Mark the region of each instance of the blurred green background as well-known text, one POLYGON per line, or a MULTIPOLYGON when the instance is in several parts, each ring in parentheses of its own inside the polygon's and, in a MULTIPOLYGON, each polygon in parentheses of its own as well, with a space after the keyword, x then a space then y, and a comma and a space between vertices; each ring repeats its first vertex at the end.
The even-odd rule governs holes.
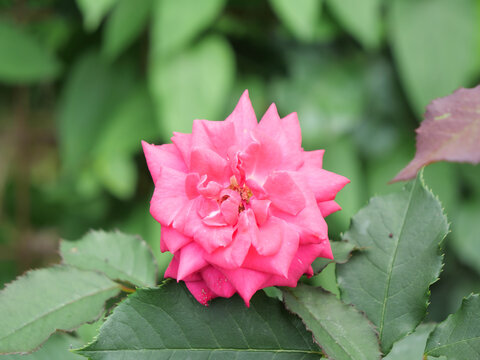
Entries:
MULTIPOLYGON (((29 269, 59 261, 56 247, 60 238, 77 239, 91 228, 116 229, 139 234, 151 244, 162 270, 169 261, 169 255, 159 253, 160 226, 149 216, 149 199, 154 189, 139 145, 142 139, 159 144, 169 141, 172 131, 190 132, 193 118, 222 120, 231 112, 244 89, 248 89, 259 119, 272 101, 276 103, 281 116, 297 110, 302 127, 304 149, 326 148, 325 168, 349 177, 352 181, 337 198, 344 210, 328 218, 331 237, 337 240, 348 227, 351 216, 372 196, 398 190, 403 184, 386 185, 413 156, 415 149, 414 129, 419 126, 426 105, 436 97, 445 96, 457 88, 477 85, 480 77, 480 1, 474 0, 115 0, 0 0, 0 285, 29 269)), ((480 166, 440 163, 427 167, 424 178, 443 203, 453 228, 447 242, 446 263, 441 279, 434 287, 429 319, 441 320, 458 307, 461 297, 480 289, 480 166)))

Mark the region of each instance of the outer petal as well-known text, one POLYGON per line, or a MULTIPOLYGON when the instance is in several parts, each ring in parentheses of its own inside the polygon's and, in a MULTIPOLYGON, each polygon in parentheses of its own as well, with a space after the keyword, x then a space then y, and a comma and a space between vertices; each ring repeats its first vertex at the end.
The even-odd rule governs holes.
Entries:
POLYGON ((222 273, 212 266, 209 266, 202 270, 201 274, 202 278, 210 289, 219 296, 227 298, 231 297, 236 291, 234 287, 230 283, 227 279, 222 273))
POLYGON ((296 113, 291 113, 281 120, 278 114, 277 109, 275 104, 271 104, 259 123, 258 130, 268 134, 275 139, 281 146, 284 154, 290 153, 294 153, 299 156, 299 152, 301 151, 301 131, 297 115, 296 113))
POLYGON ((347 184, 351 181, 350 180, 342 176, 314 166, 306 162, 302 168, 299 171, 305 178, 310 189, 314 192, 317 202, 333 200, 338 192, 347 184))
POLYGON ((300 277, 305 273, 309 274, 311 269, 311 264, 317 257, 321 257, 322 254, 328 254, 330 246, 328 241, 317 244, 301 245, 291 263, 290 268, 288 273, 288 277, 278 276, 272 276, 265 285, 265 287, 270 286, 286 286, 295 287, 300 277))
POLYGON ((209 301, 218 296, 212 291, 211 291, 205 281, 201 280, 199 281, 185 281, 186 286, 198 302, 206 306, 208 306, 209 301))
MULTIPOLYGON (((263 225, 259 227, 258 235, 253 239, 252 243, 257 253, 262 256, 268 256, 276 254, 282 246, 282 243, 287 240, 288 235, 291 235, 287 225, 284 221, 274 217, 269 217, 267 221, 263 225)), ((294 233, 297 235, 297 241, 298 239, 298 234, 294 233)), ((295 253, 296 249, 292 251, 295 253)), ((257 269, 262 271, 262 269, 257 269)))
POLYGON ((305 167, 312 167, 320 169, 323 168, 323 158, 325 151, 326 150, 320 149, 322 150, 306 151, 303 152, 304 164, 305 167))
POLYGON ((206 148, 196 148, 191 152, 191 156, 190 171, 196 172, 200 175, 207 175, 208 181, 215 181, 221 183, 227 182, 230 176, 230 174, 227 161, 221 157, 215 152, 206 148))
POLYGON ((341 208, 335 201, 331 200, 332 201, 326 201, 318 203, 318 206, 321 212, 323 217, 325 217, 337 211, 341 210, 341 208))
POLYGON ((305 201, 305 206, 296 216, 282 210, 278 207, 271 207, 270 212, 273 216, 280 218, 296 228, 300 235, 300 244, 311 243, 318 243, 320 240, 328 238, 328 230, 327 225, 319 209, 314 196, 311 190, 309 190, 301 176, 297 173, 290 173, 290 174, 299 188, 302 189, 305 201))
POLYGON ((142 145, 149 170, 152 176, 153 181, 155 184, 160 174, 160 172, 162 167, 168 167, 176 170, 182 172, 186 172, 187 170, 185 163, 180 153, 177 149, 174 144, 154 145, 150 144, 142 140, 142 145))
POLYGON ((298 113, 294 112, 282 118, 282 127, 286 136, 288 144, 293 148, 301 148, 301 144, 302 138, 300 125, 297 114, 298 113))
POLYGON ((214 227, 203 225, 197 228, 194 232, 193 236, 195 241, 205 250, 209 253, 211 253, 217 249, 226 247, 232 242, 233 232, 233 228, 230 226, 214 227))
POLYGON ((272 275, 261 272, 248 269, 240 268, 233 270, 219 269, 226 277, 229 282, 233 285, 239 294, 243 299, 249 308, 249 302, 254 293, 258 290, 263 288, 265 284, 272 275))
POLYGON ((263 187, 268 194, 268 198, 272 201, 272 205, 291 215, 295 215, 305 208, 306 204, 305 198, 302 191, 290 173, 283 171, 279 171, 271 174, 267 179, 263 187))
POLYGON ((208 148, 215 152, 223 158, 226 158, 229 148, 235 143, 231 141, 235 138, 235 126, 233 122, 200 120, 194 120, 192 132, 193 137, 192 140, 192 146, 197 147, 208 148))
POLYGON ((244 262, 243 267, 251 269, 282 276, 287 277, 289 273, 289 269, 292 261, 298 249, 299 243, 299 236, 297 232, 289 227, 286 223, 282 225, 277 225, 281 230, 277 236, 280 236, 280 248, 274 253, 268 256, 261 256, 256 250, 252 249, 250 251, 244 262))
POLYGON ((249 98, 248 90, 245 90, 240 99, 233 112, 229 115, 225 121, 228 123, 231 122, 235 125, 235 136, 236 142, 239 148, 244 148, 252 141, 250 133, 252 131, 258 126, 256 116, 249 98))
POLYGON ((171 227, 163 226, 161 229, 161 242, 163 242, 166 249, 161 252, 167 251, 171 251, 169 252, 175 253, 181 248, 193 241, 193 239, 184 235, 171 227))
POLYGON ((187 167, 187 169, 190 165, 190 156, 192 145, 192 134, 189 134, 174 132, 172 138, 171 137, 172 142, 177 148, 181 155, 187 167))
POLYGON ((163 167, 158 175, 153 196, 151 200, 150 212, 155 219, 163 225, 169 226, 174 220, 182 209, 189 201, 185 193, 185 184, 186 174, 170 168, 163 167))
POLYGON ((177 273, 177 280, 183 280, 188 276, 198 271, 209 264, 207 262, 204 258, 204 251, 197 243, 192 242, 182 248, 178 256, 179 262, 177 273))

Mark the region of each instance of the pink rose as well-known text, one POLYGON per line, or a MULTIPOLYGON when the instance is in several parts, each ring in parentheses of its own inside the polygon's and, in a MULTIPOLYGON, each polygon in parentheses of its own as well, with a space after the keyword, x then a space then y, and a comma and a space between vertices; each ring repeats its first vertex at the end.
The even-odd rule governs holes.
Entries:
POLYGON ((302 274, 313 275, 311 264, 316 257, 333 258, 324 217, 342 208, 334 201, 336 195, 350 180, 321 168, 324 150, 304 151, 301 145, 301 132, 296 112, 280 118, 273 103, 258 123, 246 90, 232 114, 224 121, 194 120, 192 134, 174 133, 171 144, 157 146, 143 142, 143 148, 155 186, 150 209, 152 215, 162 226, 160 250, 172 252, 174 256, 164 276, 183 281, 196 299, 203 304, 216 297, 230 297, 237 291, 248 306, 251 297, 259 289, 270 286, 295 286, 302 274))

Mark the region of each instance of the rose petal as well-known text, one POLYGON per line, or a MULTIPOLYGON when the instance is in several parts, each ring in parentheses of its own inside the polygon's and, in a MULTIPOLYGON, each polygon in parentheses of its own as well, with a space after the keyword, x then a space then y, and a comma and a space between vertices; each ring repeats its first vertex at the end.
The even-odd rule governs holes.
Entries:
POLYGON ((250 205, 255 215, 255 218, 259 226, 265 223, 269 215, 269 209, 271 204, 271 200, 263 200, 255 199, 255 198, 250 200, 250 205))
POLYGON ((205 282, 205 281, 201 280, 199 281, 185 281, 185 283, 189 291, 190 291, 197 301, 203 305, 208 306, 208 302, 212 299, 216 297, 217 297, 217 295, 211 291, 205 282))
POLYGON ((258 124, 255 113, 249 98, 248 90, 245 90, 240 99, 234 110, 227 118, 225 122, 229 123, 233 123, 235 128, 235 140, 239 148, 245 148, 252 140, 250 132, 254 130, 258 124))
POLYGON ((185 183, 185 192, 188 198, 188 199, 192 199, 198 196, 199 194, 198 188, 197 188, 200 181, 200 176, 196 173, 191 173, 186 176, 185 183))
POLYGON ((235 138, 235 128, 234 123, 230 122, 220 121, 194 120, 193 124, 192 135, 193 135, 192 142, 192 147, 206 147, 215 152, 223 158, 226 158, 230 147, 236 143, 231 140, 235 138))
POLYGON ((306 202, 302 191, 293 178, 291 173, 283 171, 278 171, 271 174, 267 179, 263 187, 268 194, 268 198, 272 201, 272 205, 285 212, 292 215, 298 214, 301 210, 305 208, 306 202))
POLYGON ((305 178, 309 187, 315 195, 316 201, 318 202, 334 200, 336 195, 344 186, 350 182, 350 180, 342 176, 317 167, 307 163, 302 167, 299 171, 305 178))
POLYGON ((190 156, 192 144, 192 134, 188 134, 176 132, 172 133, 174 134, 171 139, 172 143, 176 146, 188 168, 190 167, 190 156))
POLYGON ((150 144, 142 140, 142 145, 145 156, 149 170, 152 176, 153 182, 156 183, 158 177, 162 167, 168 167, 176 170, 182 172, 186 172, 187 170, 185 163, 175 145, 169 144, 159 145, 159 146, 150 144))
POLYGON ((188 237, 181 233, 171 227, 163 226, 161 229, 161 242, 163 242, 165 246, 165 250, 162 250, 162 252, 169 251, 175 253, 181 248, 193 241, 192 237, 188 237))
POLYGON ((286 286, 295 287, 300 277, 305 273, 310 274, 311 264, 317 257, 321 257, 320 255, 328 253, 327 247, 331 247, 327 241, 320 244, 315 244, 301 245, 291 263, 288 274, 288 277, 280 276, 273 276, 266 282, 265 287, 270 286, 286 286))
POLYGON ((292 113, 281 119, 278 114, 277 109, 275 104, 271 104, 259 123, 257 130, 268 134, 278 142, 282 148, 284 154, 295 152, 297 155, 301 150, 301 131, 299 121, 296 113, 292 113))
POLYGON ((252 210, 248 210, 243 212, 239 215, 238 228, 231 243, 225 247, 220 247, 216 250, 210 253, 205 255, 207 261, 220 267, 227 269, 233 269, 241 267, 248 253, 251 244, 258 235, 258 231, 252 210))
POLYGON ((153 196, 151 201, 150 212, 155 219, 163 225, 169 226, 189 200, 184 192, 185 184, 186 174, 167 167, 163 167, 158 175, 153 196))
POLYGON ((192 242, 185 246, 182 247, 178 255, 179 266, 177 272, 177 280, 182 280, 186 277, 198 271, 209 264, 207 262, 204 258, 204 251, 199 245, 194 242, 192 242))
MULTIPOLYGON (((290 235, 289 230, 284 221, 274 217, 270 217, 263 225, 259 227, 258 235, 253 239, 252 244, 256 250, 259 255, 266 256, 272 255, 277 253, 285 240, 287 235, 290 235)), ((296 232, 295 234, 298 241, 298 235, 296 232)))
POLYGON ((228 198, 222 202, 220 206, 221 212, 226 222, 230 225, 234 225, 237 223, 239 214, 239 205, 241 204, 241 200, 240 196, 237 191, 232 194, 228 195, 222 195, 224 196, 228 196, 228 198))
POLYGON ((282 128, 287 139, 287 143, 289 144, 289 148, 296 149, 301 148, 301 142, 302 140, 300 124, 299 122, 297 113, 293 112, 282 118, 282 128))
POLYGON ((331 200, 331 201, 318 202, 318 206, 321 212, 323 217, 325 217, 333 213, 342 209, 335 201, 331 200))
POLYGON ((203 225, 195 229, 193 235, 196 242, 205 250, 209 253, 211 253, 217 249, 226 247, 232 242, 233 230, 232 226, 216 227, 212 227, 203 225))
POLYGON ((191 158, 190 169, 192 172, 196 172, 200 175, 207 175, 208 181, 215 181, 219 183, 223 183, 227 182, 231 175, 227 162, 215 152, 209 149, 205 148, 195 148, 191 153, 191 158))
POLYGON ((265 233, 262 234, 263 227, 259 229, 261 235, 257 238, 262 239, 262 244, 264 247, 273 242, 274 237, 278 237, 277 244, 275 244, 277 248, 275 252, 270 251, 268 255, 263 255, 259 253, 257 244, 256 249, 251 249, 244 262, 243 266, 251 269, 282 276, 287 277, 289 272, 290 265, 294 257, 299 246, 299 236, 297 232, 289 227, 287 224, 281 221, 268 221, 271 225, 270 229, 265 233), (267 235, 271 235, 268 237, 263 237, 263 235, 267 235))
POLYGON ((202 270, 201 274, 202 278, 210 289, 219 296, 227 298, 231 297, 236 291, 234 287, 230 283, 227 279, 224 274, 223 274, 212 266, 209 266, 202 270))
POLYGON ((251 179, 260 185, 263 185, 268 175, 274 171, 282 168, 283 161, 282 150, 279 144, 275 140, 268 135, 263 133, 257 133, 255 136, 255 141, 250 144, 245 150, 239 154, 240 166, 244 173, 247 179, 251 179))
POLYGON ((178 265, 179 267, 178 257, 174 255, 170 263, 165 271, 164 276, 166 278, 171 278, 176 279, 177 277, 178 265))
POLYGON ((226 277, 230 283, 234 286, 236 290, 243 299, 247 307, 249 307, 249 303, 251 298, 256 291, 264 287, 264 285, 272 275, 253 270, 241 268, 232 270, 220 269, 220 270, 226 277))

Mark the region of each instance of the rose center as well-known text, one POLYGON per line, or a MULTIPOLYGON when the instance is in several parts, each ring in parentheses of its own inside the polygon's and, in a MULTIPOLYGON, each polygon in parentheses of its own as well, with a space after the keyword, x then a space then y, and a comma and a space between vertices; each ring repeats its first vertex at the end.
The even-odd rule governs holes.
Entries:
MULTIPOLYGON (((233 190, 239 193, 241 200, 241 202, 238 207, 238 212, 240 213, 245 210, 246 206, 249 202, 253 194, 251 190, 245 185, 247 184, 239 185, 234 175, 230 178, 230 182, 229 189, 233 190)), ((224 200, 228 199, 228 195, 227 194, 226 196, 222 197, 221 202, 226 201, 224 200)))

